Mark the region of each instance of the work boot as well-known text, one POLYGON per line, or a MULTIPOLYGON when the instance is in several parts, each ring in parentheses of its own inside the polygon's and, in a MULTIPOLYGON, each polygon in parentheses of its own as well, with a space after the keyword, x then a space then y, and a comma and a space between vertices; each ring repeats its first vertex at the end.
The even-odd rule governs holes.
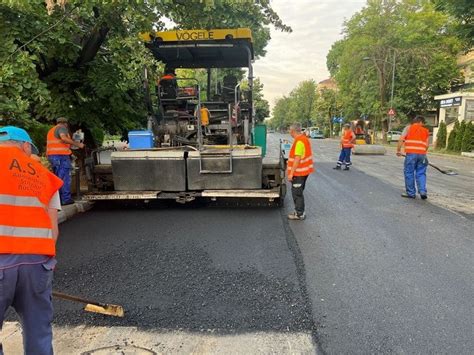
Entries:
POLYGON ((415 199, 416 197, 417 196, 408 195, 407 193, 403 193, 402 192, 401 197, 415 199))
POLYGON ((341 166, 337 165, 338 166, 333 167, 334 170, 341 170, 341 166))
POLYGON ((295 211, 296 212, 293 212, 288 215, 288 219, 291 220, 304 220, 305 218, 305 213, 301 214, 299 214, 295 211))
POLYGON ((426 194, 420 194, 420 196, 422 200, 426 200, 428 198, 426 194))

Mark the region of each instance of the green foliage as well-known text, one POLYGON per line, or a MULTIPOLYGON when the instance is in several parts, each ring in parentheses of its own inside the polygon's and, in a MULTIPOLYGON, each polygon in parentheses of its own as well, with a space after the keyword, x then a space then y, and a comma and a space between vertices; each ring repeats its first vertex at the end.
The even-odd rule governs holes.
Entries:
POLYGON ((458 130, 456 133, 456 135, 454 145, 454 151, 459 152, 461 151, 462 141, 463 141, 463 137, 465 130, 466 126, 466 122, 464 121, 462 121, 458 128, 458 130))
POLYGON ((273 112, 273 116, 270 124, 274 127, 287 128, 292 122, 298 122, 305 126, 310 126, 314 122, 313 115, 315 110, 316 98, 316 83, 312 80, 309 80, 299 83, 295 89, 291 91, 288 97, 283 97, 277 100, 273 112))
MULTIPOLYGON (((253 86, 252 95, 255 112, 254 110, 254 116, 256 123, 262 123, 268 116, 269 118, 270 110, 268 101, 264 99, 263 92, 263 87, 264 87, 259 78, 255 78, 253 81, 253 86)), ((246 79, 241 82, 241 86, 240 88, 244 94, 245 97, 245 91, 249 91, 249 87, 248 80, 246 79)))
POLYGON ((461 149, 462 152, 469 152, 474 151, 474 125, 472 121, 466 125, 462 140, 461 149))
POLYGON ((460 125, 458 120, 456 120, 453 130, 450 132, 447 145, 447 150, 451 151, 455 151, 455 145, 457 133, 459 130, 460 125))
POLYGON ((333 90, 323 89, 316 94, 316 101, 313 110, 314 123, 321 128, 328 128, 329 132, 333 131, 332 130, 332 118, 335 116, 342 116, 342 107, 337 92, 333 90))
POLYGON ((447 132, 446 125, 444 121, 442 122, 440 122, 437 134, 436 141, 436 148, 438 149, 442 149, 446 148, 447 132))
MULTIPOLYGON (((178 28, 209 28, 250 27, 253 32, 256 55, 263 55, 265 47, 269 40, 269 26, 273 25, 280 30, 291 31, 272 9, 268 1, 233 0, 225 1, 214 0, 198 1, 167 0, 133 1, 68 0, 64 9, 56 6, 52 14, 48 16, 44 0, 0 0, 0 124, 13 124, 25 127, 33 127, 36 122, 50 123, 59 115, 68 117, 71 123, 84 123, 94 131, 101 130, 115 135, 145 125, 147 113, 143 88, 143 67, 147 65, 151 82, 158 77, 162 67, 138 38, 140 32, 164 29, 163 17, 171 19, 178 28)), ((265 116, 265 105, 262 101, 257 108, 260 115, 265 116)))
POLYGON ((435 5, 437 10, 442 11, 452 16, 455 20, 453 28, 454 33, 462 39, 465 44, 465 49, 471 49, 474 45, 474 8, 472 0, 431 0, 435 5))
POLYGON ((47 134, 49 130, 52 126, 47 124, 43 124, 38 122, 34 123, 28 127, 28 132, 33 141, 38 148, 41 154, 45 153, 46 144, 46 140, 47 134))
POLYGON ((177 29, 183 29, 198 28, 203 29, 248 27, 252 29, 254 42, 254 49, 256 56, 264 56, 265 52, 264 48, 270 39, 270 30, 268 26, 272 25, 277 29, 287 32, 292 32, 291 27, 285 25, 281 20, 276 12, 271 8, 269 0, 225 0, 204 1, 196 0, 169 0, 162 3, 163 10, 167 17, 174 21, 177 25, 177 29))
POLYGON ((395 78, 393 106, 397 109, 398 117, 406 121, 407 116, 437 107, 433 97, 449 90, 451 83, 460 77, 459 71, 456 65, 456 55, 461 47, 460 41, 446 29, 452 21, 448 16, 435 10, 433 5, 427 0, 416 1, 412 0, 375 0, 368 2, 367 6, 345 23, 344 38, 333 45, 327 57, 328 68, 338 83, 340 99, 344 107, 345 116, 358 117, 363 114, 385 120, 390 103, 390 98, 392 83, 393 65, 395 61, 395 78))

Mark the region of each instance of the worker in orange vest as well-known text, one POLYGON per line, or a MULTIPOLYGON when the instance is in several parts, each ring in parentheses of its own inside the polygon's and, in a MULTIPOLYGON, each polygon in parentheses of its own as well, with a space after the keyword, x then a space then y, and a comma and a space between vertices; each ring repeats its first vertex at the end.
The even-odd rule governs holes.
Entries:
POLYGON ((305 220, 305 203, 303 193, 308 176, 314 171, 314 169, 311 144, 308 138, 302 131, 301 124, 295 123, 290 126, 290 134, 294 140, 293 144, 290 150, 289 155, 287 169, 287 176, 292 185, 292 194, 295 206, 295 211, 287 216, 289 220, 305 220))
MULTIPOLYGON (((209 109, 203 105, 202 104, 199 113, 200 111, 200 116, 201 126, 208 126, 210 121, 211 115, 209 109)), ((197 106, 194 115, 197 116, 197 106)))
POLYGON ((344 165, 344 170, 349 170, 349 167, 352 165, 351 160, 351 152, 354 145, 355 139, 356 141, 356 136, 352 130, 350 124, 345 124, 343 130, 340 143, 341 145, 341 150, 339 158, 336 165, 333 169, 340 170, 342 165, 344 165))
POLYGON ((175 70, 173 69, 166 68, 165 74, 162 76, 158 82, 160 97, 163 99, 176 99, 178 94, 178 85, 176 77, 175 70))
POLYGON ((423 200, 427 199, 426 176, 426 172, 428 165, 427 152, 429 145, 429 133, 428 129, 424 127, 425 119, 421 116, 417 116, 412 120, 412 124, 406 127, 402 133, 397 146, 397 156, 402 156, 401 150, 403 146, 405 152, 404 171, 405 184, 406 192, 402 194, 402 197, 409 198, 416 198, 415 180, 419 195, 423 200))
POLYGON ((56 121, 58 124, 50 129, 47 134, 47 139, 46 154, 53 170, 54 174, 60 178, 64 183, 60 191, 61 205, 67 205, 75 203, 72 198, 70 189, 71 185, 71 172, 72 168, 71 161, 71 145, 82 149, 85 145, 83 143, 74 141, 69 134, 68 121, 66 117, 59 117, 56 121))
MULTIPOLYGON (((8 126, 0 128, 0 329, 3 324, 5 313, 11 305, 20 317, 23 333, 24 354, 53 354, 51 321, 53 316, 52 299, 52 280, 55 263, 55 246, 58 235, 58 212, 61 208, 58 191, 63 182, 36 160, 31 158, 32 153, 37 154, 38 152, 27 132, 19 127, 8 126)), ((1 343, 0 354, 3 354, 1 343)))

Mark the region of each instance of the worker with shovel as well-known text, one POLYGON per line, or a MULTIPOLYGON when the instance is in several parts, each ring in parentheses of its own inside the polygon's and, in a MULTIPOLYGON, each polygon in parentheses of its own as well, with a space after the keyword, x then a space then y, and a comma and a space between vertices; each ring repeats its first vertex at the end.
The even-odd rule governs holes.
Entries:
MULTIPOLYGON (((0 329, 3 324, 5 312, 11 305, 18 314, 22 323, 24 350, 24 354, 53 354, 51 321, 53 316, 52 297, 52 280, 55 263, 55 246, 58 233, 58 212, 61 208, 58 192, 63 182, 43 166, 35 159, 31 159, 31 154, 38 154, 37 149, 26 131, 17 127, 10 126, 0 128, 0 329)), ((4 354, 0 343, 0 355, 4 354)))
POLYGON ((401 195, 402 197, 415 199, 416 197, 415 180, 419 195, 423 200, 427 199, 426 176, 426 172, 428 164, 427 153, 429 142, 429 133, 428 129, 424 127, 425 119, 421 116, 417 116, 412 120, 412 124, 405 128, 399 140, 397 147, 397 156, 402 156, 401 150, 403 146, 405 151, 404 172, 405 184, 406 192, 401 195))

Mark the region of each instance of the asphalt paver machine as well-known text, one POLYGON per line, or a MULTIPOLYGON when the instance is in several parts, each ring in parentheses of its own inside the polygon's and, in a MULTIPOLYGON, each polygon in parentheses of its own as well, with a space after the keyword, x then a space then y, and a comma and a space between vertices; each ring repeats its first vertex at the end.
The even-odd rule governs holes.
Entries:
MULTIPOLYGON (((148 33, 143 33, 141 37, 154 56, 165 65, 167 74, 158 82, 149 98, 149 115, 146 130, 130 132, 141 144, 130 143, 129 149, 115 150, 104 157, 103 151, 97 151, 87 160, 86 169, 89 182, 89 191, 84 197, 90 200, 112 200, 133 199, 137 200, 172 199, 182 203, 201 198, 216 200, 221 198, 242 199, 257 199, 273 204, 282 204, 286 189, 283 156, 262 157, 262 147, 255 146, 253 134, 255 125, 252 96, 253 78, 252 62, 254 58, 251 31, 247 29, 220 29, 216 30, 183 30, 148 33), (211 73, 213 68, 244 68, 248 74, 248 89, 244 91, 235 76, 229 75, 223 77, 222 83, 217 83, 215 92, 211 93, 211 73), (205 96, 201 91, 202 84, 195 78, 175 76, 175 69, 207 69, 207 91, 205 96)), ((154 86, 146 82, 146 88, 154 86)))

